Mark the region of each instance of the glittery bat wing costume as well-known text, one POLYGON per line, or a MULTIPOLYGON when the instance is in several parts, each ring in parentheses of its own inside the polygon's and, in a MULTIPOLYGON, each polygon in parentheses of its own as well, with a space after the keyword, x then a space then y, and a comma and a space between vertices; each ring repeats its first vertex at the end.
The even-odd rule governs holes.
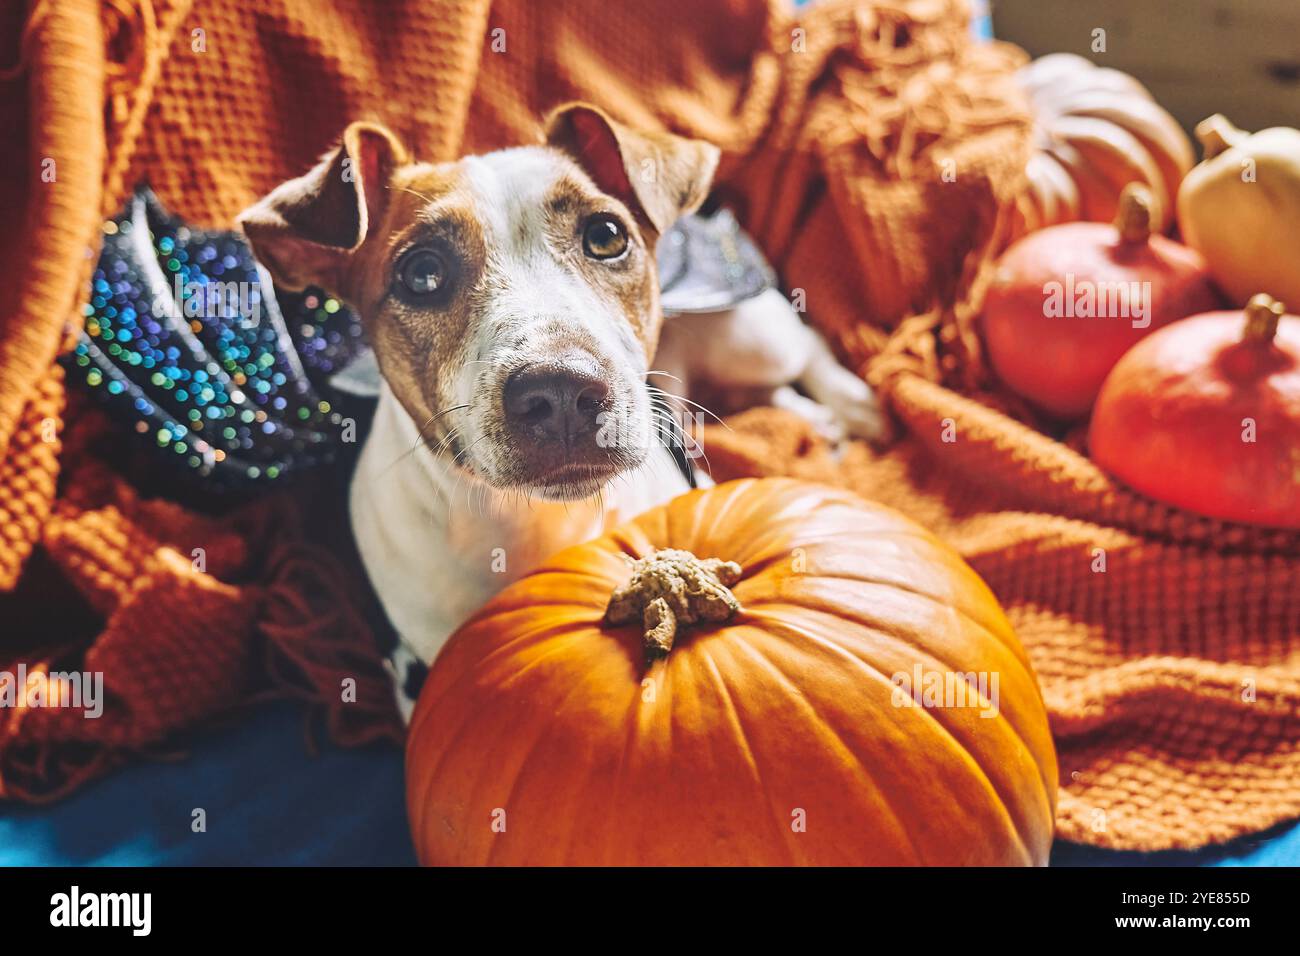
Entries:
POLYGON ((104 222, 104 243, 84 309, 85 327, 68 361, 71 379, 100 396, 111 415, 156 451, 159 458, 203 481, 205 488, 232 489, 280 481, 294 472, 332 460, 343 420, 327 398, 329 374, 350 362, 362 347, 358 322, 340 303, 319 290, 277 295, 240 233, 194 229, 168 215, 151 191, 139 189, 121 216, 104 222))

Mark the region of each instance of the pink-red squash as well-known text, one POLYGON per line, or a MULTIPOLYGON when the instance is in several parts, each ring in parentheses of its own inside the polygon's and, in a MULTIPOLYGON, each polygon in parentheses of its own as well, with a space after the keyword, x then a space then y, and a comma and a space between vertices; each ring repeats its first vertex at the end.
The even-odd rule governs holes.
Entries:
POLYGON ((1146 188, 1133 183, 1124 190, 1115 224, 1073 223, 1042 229, 1015 242, 999 260, 984 302, 981 326, 992 368, 1007 386, 1056 418, 1071 420, 1086 417, 1107 374, 1128 349, 1150 332, 1180 318, 1217 307, 1218 302, 1199 254, 1151 231, 1152 209, 1156 202, 1146 188))
POLYGON ((1198 315, 1170 325, 1136 345, 1115 367, 1101 391, 1090 426, 1089 450, 1096 463, 1130 486, 1160 501, 1211 517, 1272 527, 1300 528, 1300 318, 1285 314, 1281 304, 1262 294, 1251 299, 1245 310, 1198 315))

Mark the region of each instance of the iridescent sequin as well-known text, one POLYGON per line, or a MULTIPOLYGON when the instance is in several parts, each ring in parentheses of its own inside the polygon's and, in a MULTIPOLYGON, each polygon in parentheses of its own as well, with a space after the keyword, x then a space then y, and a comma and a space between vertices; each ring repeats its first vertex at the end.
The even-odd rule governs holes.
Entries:
POLYGON ((318 288, 277 297, 239 233, 197 230, 168 215, 150 191, 141 189, 121 216, 104 223, 102 252, 83 308, 86 326, 68 360, 72 378, 100 397, 113 415, 130 423, 130 432, 168 460, 205 479, 236 485, 265 484, 333 459, 344 423, 327 381, 364 347, 359 322, 347 308, 318 288))

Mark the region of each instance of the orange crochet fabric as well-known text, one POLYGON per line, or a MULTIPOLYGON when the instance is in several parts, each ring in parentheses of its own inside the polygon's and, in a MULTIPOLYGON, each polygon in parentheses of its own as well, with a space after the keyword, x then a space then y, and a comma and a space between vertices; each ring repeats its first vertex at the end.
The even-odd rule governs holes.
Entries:
POLYGON ((881 387, 910 436, 883 457, 856 446, 837 461, 797 422, 771 410, 752 411, 707 439, 718 477, 783 471, 851 486, 914 515, 948 537, 988 579, 1006 605, 1042 678, 1060 749, 1062 835, 1113 847, 1193 846, 1247 832, 1300 813, 1300 654, 1300 542, 1291 537, 1205 522, 1125 493, 1074 451, 1003 413, 1022 411, 989 385, 970 318, 989 256, 1005 242, 1029 147, 1030 117, 1011 79, 1024 54, 1004 44, 971 44, 964 0, 829 0, 794 18, 779 0, 671 0, 624 4, 598 0, 447 0, 376 7, 361 0, 34 0, 22 22, 0 23, 1 104, 31 132, 23 148, 0 152, 2 208, 27 211, 26 229, 0 233, 8 275, 0 285, 0 584, 0 618, 17 626, 0 638, 0 670, 17 660, 101 668, 116 692, 102 721, 70 723, 53 712, 0 713, 0 793, 29 800, 58 794, 128 755, 172 743, 177 732, 259 694, 292 690, 328 706, 335 735, 351 740, 393 732, 387 699, 345 552, 311 548, 301 528, 344 522, 327 493, 262 500, 217 521, 132 492, 97 454, 92 416, 64 409, 64 384, 52 364, 76 316, 101 221, 142 178, 182 218, 222 226, 267 189, 308 167, 351 119, 381 119, 433 161, 534 139, 542 111, 567 99, 590 99, 629 122, 707 138, 724 149, 716 194, 737 212, 844 357, 881 387), (340 701, 340 681, 358 679, 357 703, 340 701), (189 557, 197 539, 207 551, 203 571, 189 557), (1100 547, 1107 571, 1092 571, 1100 547))

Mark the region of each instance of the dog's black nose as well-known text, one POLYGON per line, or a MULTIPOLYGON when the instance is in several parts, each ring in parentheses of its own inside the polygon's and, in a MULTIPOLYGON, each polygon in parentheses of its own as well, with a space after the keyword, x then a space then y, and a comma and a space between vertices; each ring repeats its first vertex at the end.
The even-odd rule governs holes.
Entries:
POLYGON ((598 415, 608 406, 609 388, 594 361, 533 362, 509 375, 504 387, 503 402, 507 421, 517 428, 541 438, 569 443, 574 439, 595 430, 599 424, 598 415))

